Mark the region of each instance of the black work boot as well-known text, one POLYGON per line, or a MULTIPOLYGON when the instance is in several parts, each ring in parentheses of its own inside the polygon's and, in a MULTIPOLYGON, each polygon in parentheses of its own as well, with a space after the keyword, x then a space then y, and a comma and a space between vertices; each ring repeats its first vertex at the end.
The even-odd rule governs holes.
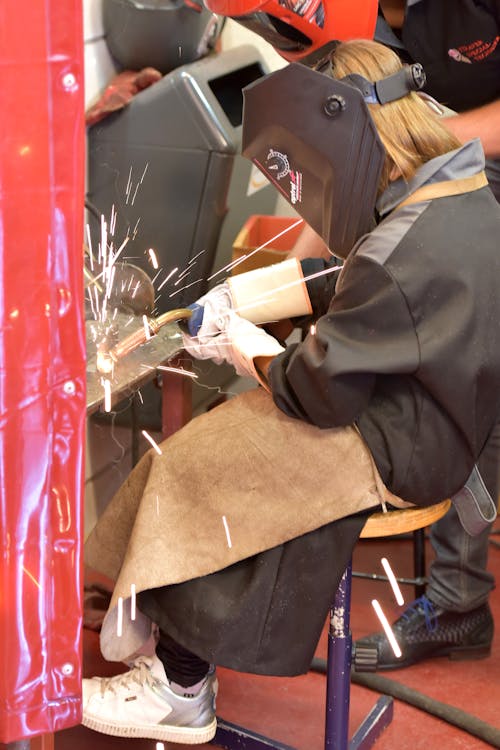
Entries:
POLYGON ((490 655, 494 626, 492 615, 488 603, 465 613, 446 611, 434 604, 424 595, 410 604, 406 610, 395 622, 392 627, 397 642, 402 652, 401 657, 396 657, 385 633, 377 633, 366 637, 355 642, 353 664, 355 670, 359 672, 397 669, 411 665, 425 659, 440 656, 447 656, 453 660, 480 659, 490 655))

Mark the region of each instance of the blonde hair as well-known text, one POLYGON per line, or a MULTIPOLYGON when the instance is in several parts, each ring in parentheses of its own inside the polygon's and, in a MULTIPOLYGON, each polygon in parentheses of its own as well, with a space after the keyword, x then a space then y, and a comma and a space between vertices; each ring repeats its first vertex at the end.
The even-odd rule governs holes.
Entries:
MULTIPOLYGON (((386 188, 390 180, 396 174, 408 180, 414 175, 419 166, 435 157, 460 147, 461 143, 446 127, 440 120, 440 115, 433 111, 421 96, 413 91, 402 98, 383 105, 373 104, 368 105, 379 135, 385 147, 387 155, 379 188, 381 192, 386 188)), ((356 73, 362 75, 373 83, 395 73, 403 67, 397 55, 390 49, 376 42, 365 40, 354 40, 339 44, 331 56, 334 78, 339 79, 349 74, 356 73)))

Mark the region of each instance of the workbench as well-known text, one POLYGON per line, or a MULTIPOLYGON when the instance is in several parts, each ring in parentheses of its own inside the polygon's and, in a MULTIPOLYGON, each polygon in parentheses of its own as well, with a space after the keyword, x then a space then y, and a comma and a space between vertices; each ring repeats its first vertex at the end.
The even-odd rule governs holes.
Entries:
MULTIPOLYGON (((191 417, 192 378, 181 374, 158 369, 159 366, 170 366, 190 371, 190 357, 184 353, 181 333, 177 323, 169 323, 161 328, 157 334, 122 359, 116 364, 111 379, 111 409, 122 400, 132 396, 143 386, 161 373, 162 405, 162 418, 161 422, 163 437, 167 437, 184 425, 191 417)), ((97 371, 96 362, 97 356, 90 329, 94 322, 87 321, 87 415, 91 415, 99 411, 104 411, 105 394, 102 375, 97 371)), ((143 326, 142 318, 138 317, 127 327, 125 323, 131 321, 130 317, 117 321, 121 339, 143 326)))

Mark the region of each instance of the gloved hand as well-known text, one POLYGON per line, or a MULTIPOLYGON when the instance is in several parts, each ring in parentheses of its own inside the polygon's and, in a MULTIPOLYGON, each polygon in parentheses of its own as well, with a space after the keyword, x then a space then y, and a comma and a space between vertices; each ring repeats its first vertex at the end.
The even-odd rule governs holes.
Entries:
POLYGON ((183 334, 184 344, 185 349, 194 357, 200 359, 212 359, 217 365, 226 362, 234 367, 239 376, 252 376, 259 380, 253 361, 255 357, 273 357, 285 350, 280 343, 262 329, 241 317, 231 310, 227 310, 225 320, 225 329, 211 336, 205 335, 201 341, 199 337, 193 337, 183 334))
POLYGON ((227 282, 223 282, 212 289, 189 307, 193 310, 192 318, 187 321, 187 326, 190 336, 197 339, 200 344, 204 341, 206 337, 211 337, 225 328, 225 319, 229 311, 233 306, 231 294, 227 282))

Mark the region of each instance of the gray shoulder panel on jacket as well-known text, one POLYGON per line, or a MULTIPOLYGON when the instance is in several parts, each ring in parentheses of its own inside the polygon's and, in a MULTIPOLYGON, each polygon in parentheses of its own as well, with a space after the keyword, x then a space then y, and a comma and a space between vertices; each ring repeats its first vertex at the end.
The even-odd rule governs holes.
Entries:
POLYGON ((359 246, 355 255, 368 258, 382 265, 387 262, 404 237, 429 205, 430 199, 395 210, 374 229, 359 246))

